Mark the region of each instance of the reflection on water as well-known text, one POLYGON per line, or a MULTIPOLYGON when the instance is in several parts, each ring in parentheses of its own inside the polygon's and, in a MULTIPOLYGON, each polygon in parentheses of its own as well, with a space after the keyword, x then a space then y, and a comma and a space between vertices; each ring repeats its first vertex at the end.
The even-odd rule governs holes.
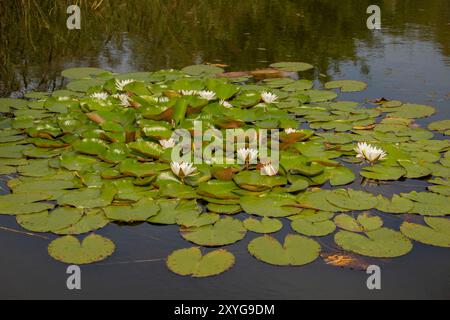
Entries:
POLYGON ((58 76, 63 69, 75 65, 101 66, 116 71, 141 70, 155 70, 163 68, 177 68, 195 63, 208 62, 218 62, 230 64, 233 69, 264 67, 275 61, 294 60, 307 61, 316 65, 320 73, 329 74, 340 70, 342 63, 349 62, 356 65, 360 74, 365 75, 370 74, 372 65, 360 48, 378 49, 377 53, 383 55, 384 41, 385 36, 395 36, 398 43, 431 42, 437 55, 449 66, 450 62, 450 2, 446 0, 384 0, 345 0, 341 1, 323 0, 272 1, 268 0, 246 1, 236 0, 218 1, 198 0, 169 1, 153 0, 132 0, 128 1, 112 0, 81 1, 82 15, 82 31, 68 31, 66 27, 67 5, 64 1, 41 0, 37 1, 1 1, 0 6, 0 34, 2 45, 0 49, 0 94, 6 95, 11 92, 24 88, 53 89, 62 85, 58 76), (382 10, 382 32, 372 32, 366 28, 366 9, 371 4, 378 4, 382 10))
MULTIPOLYGON (((450 117, 450 1, 446 0, 276 0, 127 0, 80 0, 82 11, 82 31, 66 30, 66 1, 41 0, 36 1, 0 1, 0 95, 21 95, 26 89, 51 90, 63 86, 60 71, 70 66, 98 66, 120 72, 182 67, 190 64, 208 62, 229 64, 231 70, 260 68, 277 61, 298 60, 312 63, 318 68, 314 79, 343 78, 362 79, 370 84, 364 93, 342 94, 340 98, 362 101, 381 97, 430 104, 438 108, 439 113, 426 121, 450 117), (369 4, 378 4, 382 10, 382 31, 372 32, 366 28, 366 9, 369 4)), ((236 267, 219 277, 205 280, 195 280, 174 276, 164 266, 164 259, 171 251, 187 246, 174 226, 156 227, 145 224, 129 227, 111 224, 100 233, 112 239, 119 245, 116 254, 104 264, 83 267, 83 291, 77 293, 66 291, 65 267, 44 254, 49 241, 0 230, 1 255, 0 266, 0 298, 113 298, 248 299, 377 298, 450 298, 450 260, 448 250, 416 244, 412 253, 400 259, 376 261, 383 269, 382 292, 369 292, 366 287, 367 275, 363 272, 331 267, 319 260, 302 268, 275 268, 258 262, 247 253, 246 247, 252 236, 230 247, 237 259, 236 267)), ((364 186, 374 193, 392 193, 396 185, 387 186, 364 186)), ((0 216, 0 227, 18 229, 14 218, 0 216)), ((384 217, 388 226, 397 228, 401 220, 392 215, 384 217)), ((333 239, 329 237, 321 240, 324 250, 333 250, 333 239)), ((407 186, 415 190, 424 190, 423 184, 407 186)), ((287 223, 280 239, 290 230, 287 223)))

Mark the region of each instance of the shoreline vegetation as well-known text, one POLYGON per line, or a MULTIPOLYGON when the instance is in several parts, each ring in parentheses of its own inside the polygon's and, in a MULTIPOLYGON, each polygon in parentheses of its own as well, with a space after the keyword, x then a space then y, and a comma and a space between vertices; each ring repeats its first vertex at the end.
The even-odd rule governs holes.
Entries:
MULTIPOLYGON (((86 65, 103 67, 120 66, 124 61, 138 70, 159 70, 165 68, 177 68, 194 63, 217 62, 229 64, 237 70, 244 67, 256 68, 271 62, 287 60, 290 55, 299 55, 303 61, 310 61, 326 76, 328 69, 337 69, 340 61, 351 61, 360 63, 363 74, 370 72, 370 67, 357 54, 359 42, 369 47, 378 47, 380 40, 365 28, 365 10, 370 1, 351 0, 347 1, 271 1, 267 0, 255 1, 177 1, 143 0, 120 1, 112 0, 76 1, 82 11, 82 31, 67 31, 66 24, 68 2, 52 0, 23 0, 18 1, 1 1, 0 6, 0 96, 7 96, 13 91, 34 89, 43 91, 63 88, 64 84, 59 72, 68 67, 86 65)), ((394 35, 417 32, 420 38, 431 39, 439 44, 444 55, 450 56, 450 45, 448 30, 450 3, 444 0, 429 1, 425 7, 417 0, 399 1, 378 1, 386 21, 383 32, 394 35)))

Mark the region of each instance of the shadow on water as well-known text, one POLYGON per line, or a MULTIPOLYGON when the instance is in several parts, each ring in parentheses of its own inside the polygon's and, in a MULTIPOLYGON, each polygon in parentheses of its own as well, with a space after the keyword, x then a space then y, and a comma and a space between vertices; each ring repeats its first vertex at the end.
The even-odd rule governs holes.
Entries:
MULTIPOLYGON (((74 66, 97 66, 119 72, 173 68, 204 62, 230 64, 230 70, 262 68, 276 61, 297 60, 313 63, 318 70, 309 76, 321 82, 332 78, 362 79, 370 84, 364 93, 344 94, 340 98, 361 101, 383 97, 433 105, 440 112, 421 124, 441 118, 450 118, 450 0, 370 0, 307 0, 251 1, 224 0, 122 1, 112 0, 78 1, 82 9, 82 31, 67 31, 66 26, 66 2, 53 0, 29 1, 0 1, 0 96, 19 96, 30 90, 53 90, 65 85, 59 74, 63 69, 74 66), (374 32, 366 28, 366 7, 376 3, 382 8, 382 30, 374 32)), ((400 259, 374 261, 382 267, 382 291, 367 291, 365 272, 327 266, 321 259, 303 268, 275 268, 256 261, 247 252, 247 243, 256 236, 252 233, 243 241, 229 247, 238 260, 235 268, 217 278, 197 280, 175 276, 166 269, 164 259, 173 250, 189 246, 181 237, 176 227, 159 227, 142 224, 135 226, 110 225, 99 233, 114 240, 118 247, 114 256, 103 263, 82 267, 82 291, 74 292, 67 291, 65 267, 45 254, 49 240, 0 229, 1 256, 0 261, 0 298, 170 298, 191 299, 232 298, 302 299, 325 298, 450 298, 450 255, 448 250, 415 244, 414 251, 400 259)), ((389 194, 400 190, 394 185, 364 187, 371 192, 389 194)), ((0 227, 19 229, 13 217, 0 216, 0 227)), ((387 225, 398 228, 402 218, 391 216, 385 218, 387 225)), ((335 251, 332 238, 320 239, 325 250, 335 251)), ((421 190, 425 187, 418 181, 406 188, 421 190)), ((281 238, 291 230, 286 219, 281 238)))

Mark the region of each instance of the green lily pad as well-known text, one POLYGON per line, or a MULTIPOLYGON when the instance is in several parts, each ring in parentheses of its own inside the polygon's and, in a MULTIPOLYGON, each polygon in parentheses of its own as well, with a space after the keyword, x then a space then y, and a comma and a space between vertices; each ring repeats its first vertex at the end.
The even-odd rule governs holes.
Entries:
POLYGON ((294 220, 291 224, 292 229, 301 234, 307 236, 312 236, 321 237, 326 236, 334 232, 336 228, 336 226, 333 222, 328 220, 322 221, 310 221, 307 219, 297 219, 299 220, 294 220))
POLYGON ((39 192, 29 192, 31 193, 17 194, 12 194, 4 195, 0 196, 0 214, 11 215, 16 215, 38 213, 47 210, 53 209, 54 205, 50 203, 38 202, 47 200, 51 198, 51 194, 47 193, 39 192))
POLYGON ((67 264, 83 265, 98 262, 104 260, 113 254, 115 247, 114 243, 108 239, 99 235, 91 234, 85 238, 81 243, 78 239, 72 236, 65 236, 57 239, 51 242, 48 248, 48 252, 51 257, 57 260, 67 264))
POLYGON ((241 205, 237 204, 229 204, 231 205, 222 204, 208 203, 207 208, 210 211, 218 214, 233 215, 238 213, 242 211, 241 205))
POLYGON ((374 165, 369 167, 364 168, 360 173, 360 175, 366 178, 374 180, 389 181, 393 181, 401 179, 404 175, 408 174, 404 168, 384 165, 374 165))
MULTIPOLYGON (((157 224, 168 225, 176 224, 178 217, 183 215, 184 217, 197 216, 200 214, 201 210, 196 201, 187 201, 183 200, 181 201, 177 200, 165 199, 161 199, 157 201, 160 208, 159 214, 150 218, 147 221, 153 224, 157 224)), ((217 220, 215 220, 210 223, 213 223, 217 220)))
POLYGON ((414 104, 405 104, 400 107, 396 108, 392 108, 393 112, 388 115, 391 117, 397 118, 416 119, 428 117, 432 115, 436 112, 434 108, 430 106, 414 104))
POLYGON ((411 241, 399 232, 386 228, 382 228, 377 230, 367 232, 363 234, 346 231, 339 231, 334 237, 336 244, 345 250, 348 251, 365 256, 380 258, 390 258, 399 257, 405 255, 411 251, 413 247, 411 241))
POLYGON ((308 264, 316 260, 319 256, 321 248, 317 242, 311 239, 298 235, 288 235, 285 239, 284 245, 280 244, 275 238, 266 235, 252 240, 248 246, 249 253, 259 260, 272 265, 281 266, 300 266, 308 264))
POLYGON ((246 219, 243 223, 246 229, 253 232, 257 233, 268 234, 277 232, 282 229, 283 225, 282 222, 277 219, 273 219, 265 217, 260 220, 254 219, 255 218, 250 218, 246 219))
POLYGON ((25 229, 34 232, 54 232, 72 226, 78 222, 82 217, 83 211, 79 209, 62 207, 58 208, 51 212, 45 211, 39 213, 23 215, 17 216, 17 222, 25 229))
POLYGON ((192 228, 182 229, 182 236, 187 240, 201 246, 209 247, 222 246, 234 243, 243 239, 247 233, 241 221, 230 217, 226 217, 216 222, 215 224, 196 228, 192 228))
POLYGON ((114 221, 127 222, 139 222, 146 221, 150 218, 157 215, 160 210, 159 204, 152 199, 143 199, 131 206, 110 206, 103 209, 107 218, 114 221))
POLYGON ((310 70, 314 68, 314 66, 310 64, 302 62, 278 62, 280 63, 275 63, 270 65, 270 67, 283 71, 290 72, 301 72, 310 70))
POLYGON ((297 207, 297 203, 294 199, 286 197, 282 195, 276 194, 268 194, 270 195, 259 196, 261 197, 249 196, 245 196, 240 199, 240 204, 243 210, 247 213, 253 215, 264 217, 275 217, 273 218, 286 217, 291 216, 297 214, 301 211, 301 208, 297 207))
POLYGON ((367 88, 367 84, 361 81, 349 80, 339 80, 335 81, 331 81, 326 83, 325 86, 326 89, 335 89, 340 88, 342 92, 356 92, 365 90, 367 88))
POLYGON ((383 225, 383 221, 380 217, 376 216, 372 216, 366 213, 361 213, 363 214, 358 215, 357 219, 349 215, 345 214, 339 215, 335 217, 334 221, 337 226, 342 229, 353 232, 363 232, 372 231, 380 229, 383 225))
POLYGON ((78 222, 69 227, 54 231, 55 234, 62 235, 78 235, 91 232, 102 228, 106 226, 110 222, 101 210, 88 210, 85 214, 78 222))
POLYGON ((351 210, 358 210, 360 211, 373 209, 377 204, 377 200, 372 194, 361 191, 358 191, 350 189, 347 190, 343 189, 338 190, 334 190, 328 194, 326 198, 331 204, 344 209, 351 210))
POLYGON ((406 213, 410 212, 413 208, 414 207, 414 203, 410 200, 399 196, 399 195, 394 194, 392 198, 393 199, 388 199, 382 196, 381 195, 377 197, 378 203, 376 207, 376 209, 383 212, 397 214, 406 213))
POLYGON ((429 192, 418 192, 414 191, 406 195, 405 193, 401 194, 402 197, 414 201, 414 207, 408 212, 415 213, 420 215, 429 216, 443 216, 450 215, 450 208, 448 205, 449 197, 429 192))
POLYGON ((318 189, 316 190, 308 191, 304 193, 300 193, 297 197, 297 202, 305 208, 313 209, 330 212, 344 212, 349 210, 347 209, 341 208, 330 203, 327 198, 331 191, 327 190, 318 189))
POLYGON ((207 75, 211 75, 225 72, 222 68, 213 66, 211 65, 193 65, 183 68, 181 71, 189 75, 194 76, 207 75))
POLYGON ((260 171, 243 171, 234 176, 234 180, 237 185, 242 188, 247 190, 254 191, 261 191, 268 190, 277 186, 281 186, 287 184, 287 180, 286 177, 278 176, 267 176, 261 175, 260 171))
POLYGON ((428 226, 406 222, 401 225, 400 229, 403 234, 409 238, 418 242, 434 246, 450 248, 450 220, 443 218, 438 218, 426 217, 425 221, 428 226))
POLYGON ((450 135, 450 120, 440 120, 442 121, 437 121, 430 124, 429 123, 428 129, 431 130, 440 132, 446 135, 450 135))
POLYGON ((199 248, 189 248, 175 251, 167 258, 167 265, 170 270, 175 273, 182 276, 191 276, 197 278, 209 277, 218 275, 230 269, 235 264, 235 257, 229 252, 222 249, 213 251, 203 256, 199 248))

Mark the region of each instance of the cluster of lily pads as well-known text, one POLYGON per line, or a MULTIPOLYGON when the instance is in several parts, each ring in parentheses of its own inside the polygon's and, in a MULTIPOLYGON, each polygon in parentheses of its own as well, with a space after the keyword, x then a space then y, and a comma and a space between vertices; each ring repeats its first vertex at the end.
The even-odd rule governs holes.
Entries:
MULTIPOLYGON (((321 247, 318 238, 333 234, 336 245, 344 251, 364 256, 382 258, 403 256, 412 250, 414 241, 440 247, 450 247, 450 205, 450 141, 444 137, 450 134, 450 120, 431 123, 428 130, 417 125, 414 120, 434 115, 435 109, 429 106, 382 99, 367 105, 350 101, 337 101, 338 92, 362 91, 367 87, 364 82, 349 80, 327 82, 324 89, 313 88, 313 81, 286 76, 313 69, 308 63, 275 63, 270 69, 244 73, 225 73, 222 68, 210 65, 197 65, 178 70, 117 74, 95 68, 76 68, 65 70, 62 75, 70 80, 66 90, 27 93, 24 99, 0 98, 0 174, 6 176, 10 193, 0 197, 0 214, 16 216, 18 225, 29 231, 60 235, 49 244, 48 251, 51 257, 68 264, 86 264, 103 260, 114 254, 115 246, 112 241, 93 232, 111 223, 148 223, 152 225, 179 225, 181 237, 197 246, 176 251, 167 258, 167 266, 173 272, 184 276, 203 277, 220 274, 235 265, 235 256, 226 249, 216 249, 241 241, 249 232, 260 234, 249 243, 248 250, 256 259, 269 264, 283 266, 302 266, 319 258, 321 247), (222 131, 231 128, 280 129, 280 171, 266 168, 266 175, 261 174, 261 165, 204 163, 174 163, 171 159, 174 130, 183 128, 193 132, 195 121, 201 121, 205 129, 214 128, 222 131), (388 198, 361 190, 360 180, 382 182, 418 179, 428 182, 428 191, 394 194, 388 198), (403 222, 399 231, 385 227, 379 212, 398 215, 409 214, 424 216, 424 223, 403 222), (288 223, 292 230, 282 244, 270 234, 278 233, 288 223), (199 247, 216 248, 204 255, 199 247), (88 234, 81 242, 76 236, 88 234)), ((236 152, 258 159, 258 153, 240 144, 236 152)))

